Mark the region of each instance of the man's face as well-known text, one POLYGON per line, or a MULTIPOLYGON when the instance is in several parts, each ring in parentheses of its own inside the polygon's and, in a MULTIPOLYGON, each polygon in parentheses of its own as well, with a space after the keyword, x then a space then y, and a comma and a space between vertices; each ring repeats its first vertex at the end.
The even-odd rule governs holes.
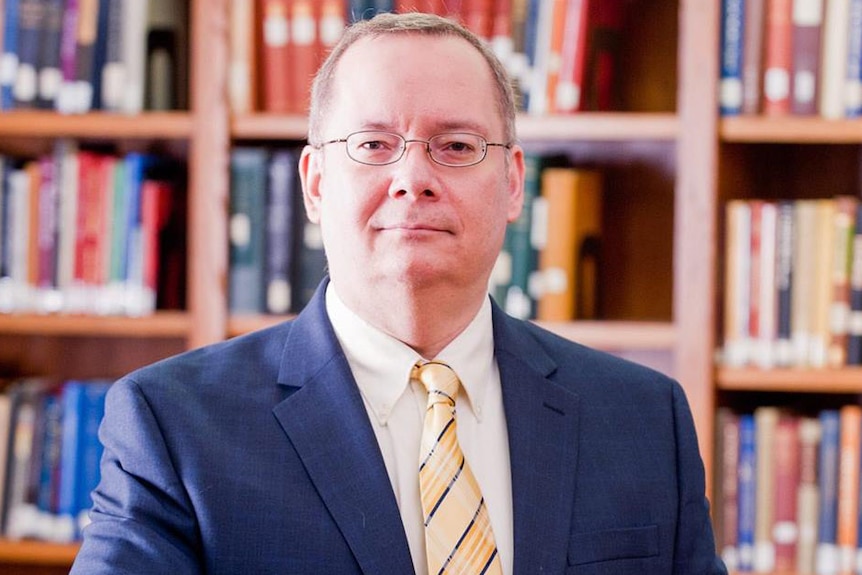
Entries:
MULTIPOLYGON (((523 151, 515 145, 511 151, 491 145, 483 162, 469 167, 447 167, 432 162, 423 143, 408 143, 403 157, 393 164, 381 166, 362 165, 348 158, 344 143, 332 143, 317 151, 306 149, 301 166, 306 206, 310 219, 321 224, 332 280, 360 297, 386 298, 386 294, 372 291, 394 280, 422 288, 445 282, 448 287, 460 289, 484 289, 503 240, 506 223, 516 218, 522 206, 523 151)), ((402 34, 360 40, 348 49, 337 66, 331 102, 323 124, 323 140, 339 139, 361 130, 380 130, 423 141, 445 132, 467 132, 481 135, 489 142, 504 142, 504 125, 498 111, 497 96, 490 69, 478 51, 463 39, 402 34)))

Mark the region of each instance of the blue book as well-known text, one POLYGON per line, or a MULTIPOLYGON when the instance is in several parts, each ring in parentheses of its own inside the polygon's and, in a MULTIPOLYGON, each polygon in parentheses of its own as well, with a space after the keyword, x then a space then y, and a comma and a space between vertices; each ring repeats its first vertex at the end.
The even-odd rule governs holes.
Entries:
POLYGON ((738 562, 739 572, 752 571, 754 566, 754 548, 755 534, 757 477, 756 470, 756 428, 754 416, 750 414, 744 414, 739 417, 739 435, 740 439, 739 454, 738 477, 738 562))
POLYGON ((146 306, 145 297, 143 293, 144 279, 144 251, 142 225, 141 198, 141 191, 143 183, 155 161, 154 157, 146 154, 134 152, 129 154, 124 158, 126 204, 125 227, 126 237, 120 250, 125 252, 125 257, 120 258, 123 263, 122 276, 124 280, 125 290, 123 306, 125 313, 132 315, 140 315, 146 306))
POLYGON ((529 110, 530 89, 533 83, 532 79, 536 62, 536 52, 539 46, 538 31, 538 25, 540 8, 541 4, 540 0, 527 0, 527 11, 524 23, 524 53, 526 57, 526 68, 522 77, 519 79, 518 84, 521 90, 521 110, 525 111, 529 110))
POLYGON ((229 273, 228 306, 231 313, 262 313, 265 309, 264 290, 265 211, 268 152, 262 148, 234 148, 231 156, 230 167, 229 246, 229 273))
POLYGON ((744 6, 744 0, 722 0, 721 8, 720 73, 720 84, 719 99, 720 111, 722 115, 736 115, 741 113, 742 109, 743 91, 742 70, 744 6))
POLYGON ((818 572, 837 572, 839 563, 837 541, 837 521, 840 445, 840 413, 836 410, 824 410, 819 416, 821 427, 821 443, 819 453, 818 478, 819 482, 819 500, 817 558, 818 572))
POLYGON ((850 0, 850 19, 848 31, 848 50, 846 70, 846 116, 851 117, 857 117, 862 115, 862 0, 850 0))
POLYGON ((76 507, 78 511, 76 527, 76 538, 80 538, 81 530, 89 521, 89 512, 93 505, 92 492, 98 485, 100 478, 100 466, 103 448, 98 436, 99 427, 104 416, 105 406, 105 397, 110 386, 110 382, 94 381, 88 381, 83 384, 83 402, 80 423, 80 452, 78 466, 79 478, 77 482, 76 507))
POLYGON ((268 313, 283 314, 290 312, 292 296, 294 245, 295 240, 292 223, 294 219, 293 212, 298 192, 298 183, 297 173, 298 153, 294 150, 281 150, 273 153, 269 164, 266 201, 265 292, 265 308, 268 313))
POLYGON ((81 381, 68 381, 63 386, 61 399, 63 408, 62 423, 62 445, 60 457, 60 480, 59 485, 57 539, 61 541, 73 541, 77 534, 77 520, 79 512, 78 496, 81 477, 80 469, 82 449, 82 435, 81 428, 85 406, 85 383, 81 381))
POLYGON ((16 108, 29 108, 35 106, 38 90, 38 82, 37 78, 39 63, 40 44, 42 40, 42 33, 45 23, 45 8, 41 0, 19 0, 18 11, 18 64, 13 91, 16 108))
POLYGON ((14 95, 13 90, 18 68, 18 16, 19 0, 5 0, 3 23, 4 28, 2 37, 3 43, 0 49, 0 110, 8 110, 14 108, 14 95))

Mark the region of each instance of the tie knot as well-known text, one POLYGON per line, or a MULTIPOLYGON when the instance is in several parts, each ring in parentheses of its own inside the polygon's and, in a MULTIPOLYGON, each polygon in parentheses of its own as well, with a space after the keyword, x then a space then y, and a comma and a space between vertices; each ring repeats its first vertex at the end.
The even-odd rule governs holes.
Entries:
POLYGON ((413 372, 413 376, 421 382, 425 387, 429 394, 429 404, 444 401, 454 405, 460 384, 460 382, 453 369, 444 363, 436 361, 432 361, 423 364, 418 362, 414 367, 413 372))

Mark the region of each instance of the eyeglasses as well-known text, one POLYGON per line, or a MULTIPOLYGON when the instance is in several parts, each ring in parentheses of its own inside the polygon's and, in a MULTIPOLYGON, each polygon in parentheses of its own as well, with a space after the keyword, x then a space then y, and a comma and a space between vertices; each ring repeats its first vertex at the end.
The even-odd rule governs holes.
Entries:
POLYGON ((431 160, 440 165, 452 167, 465 167, 477 164, 484 160, 489 146, 497 146, 510 150, 511 144, 487 142, 482 136, 469 133, 447 133, 435 135, 428 140, 416 139, 406 139, 401 135, 380 131, 361 131, 350 134, 345 138, 329 140, 312 147, 318 149, 330 144, 345 142, 348 157, 361 164, 379 166, 391 164, 400 160, 404 154, 408 143, 414 142, 424 144, 431 160))

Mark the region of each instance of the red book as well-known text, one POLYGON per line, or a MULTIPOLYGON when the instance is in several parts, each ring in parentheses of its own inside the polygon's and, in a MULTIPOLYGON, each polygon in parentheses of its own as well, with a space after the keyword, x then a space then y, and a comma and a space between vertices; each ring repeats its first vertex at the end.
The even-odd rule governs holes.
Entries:
POLYGON ((797 491, 800 476, 799 461, 799 452, 798 421, 793 415, 782 415, 776 428, 774 444, 775 485, 774 494, 774 520, 772 534, 775 551, 775 570, 779 572, 792 572, 796 565, 796 552, 798 533, 797 510, 797 491))
POLYGON ((290 77, 291 97, 289 112, 297 114, 305 114, 308 110, 311 83, 318 66, 319 58, 319 51, 317 33, 319 14, 315 10, 315 4, 320 4, 311 0, 291 0, 290 5, 291 40, 291 59, 286 73, 290 77))
POLYGON ((580 109, 583 101, 583 95, 587 41, 589 0, 566 0, 563 41, 561 49, 559 74, 555 91, 553 95, 553 111, 560 113, 567 113, 576 111, 580 109))
POLYGON ((590 5, 588 13, 589 20, 588 29, 588 53, 586 67, 588 77, 585 83, 587 99, 582 108, 598 111, 606 111, 614 109, 617 96, 616 84, 618 71, 618 61, 624 14, 624 2, 620 0, 603 0, 590 5))
MULTIPOLYGON (((75 258, 73 277, 75 284, 88 289, 97 288, 105 285, 106 281, 105 273, 106 267, 104 260, 107 250, 104 240, 105 214, 104 205, 106 191, 103 174, 104 160, 99 154, 83 151, 78 154, 79 169, 78 173, 79 179, 75 258)), ((87 305, 91 302, 81 302, 87 305)))
POLYGON ((817 99, 820 68, 820 57, 821 34, 823 18, 823 0, 793 0, 792 35, 792 75, 791 98, 791 113, 799 115, 813 115, 817 113, 817 99))
POLYGON ((764 32, 765 5, 767 0, 745 0, 745 12, 743 16, 743 66, 742 70, 743 82, 743 97, 742 112, 749 115, 759 113, 761 101, 761 81, 764 32))
POLYGON ((793 49, 791 41, 792 35, 792 0, 768 0, 766 18, 766 42, 764 60, 763 93, 764 97, 763 108, 764 113, 770 115, 784 115, 790 112, 791 104, 790 93, 792 57, 793 49))
POLYGON ((270 112, 289 112, 291 108, 291 91, 288 72, 291 66, 289 9, 287 0, 260 0, 261 6, 259 12, 261 16, 261 55, 263 74, 263 109, 270 112))
POLYGON ((145 180, 142 185, 141 192, 141 227, 143 259, 143 272, 142 276, 143 292, 145 298, 144 311, 150 313, 155 309, 155 305, 159 276, 160 234, 170 216, 171 207, 172 187, 168 182, 151 180, 145 180))

